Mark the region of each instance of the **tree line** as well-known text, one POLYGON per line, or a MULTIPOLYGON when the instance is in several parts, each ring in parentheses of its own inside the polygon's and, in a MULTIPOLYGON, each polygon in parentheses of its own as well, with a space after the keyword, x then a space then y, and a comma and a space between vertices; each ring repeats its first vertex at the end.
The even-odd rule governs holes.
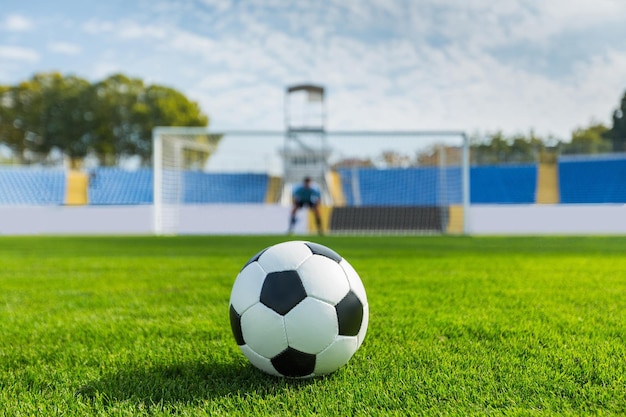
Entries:
MULTIPOLYGON (((558 155, 577 154, 593 154, 617 152, 626 152, 626 91, 619 106, 614 112, 611 127, 599 122, 592 122, 588 126, 579 128, 573 131, 568 141, 554 137, 540 137, 533 132, 508 135, 500 131, 485 134, 477 133, 470 135, 470 161, 472 165, 487 165, 503 163, 519 163, 550 162, 555 161, 558 155)), ((453 147, 443 147, 435 145, 431 148, 420 152, 415 155, 409 155, 388 149, 373 159, 348 159, 338 162, 334 167, 350 167, 354 166, 367 167, 381 166, 387 167, 428 166, 438 165, 442 159, 441 152, 445 151, 444 159, 449 164, 460 164, 461 154, 460 149, 453 147)))
POLYGON ((146 85, 142 80, 116 74, 94 83, 76 76, 52 72, 36 74, 30 79, 11 86, 0 84, 0 143, 10 150, 11 157, 21 164, 36 164, 58 163, 58 154, 77 162, 89 155, 94 155, 102 166, 116 165, 125 157, 139 157, 143 165, 149 164, 152 152, 152 131, 155 126, 207 126, 209 121, 196 102, 191 101, 175 89, 159 85, 146 85))
MULTIPOLYGON (((151 162, 152 148, 152 129, 157 126, 207 126, 210 118, 202 112, 199 105, 172 88, 159 85, 147 85, 139 79, 117 74, 93 83, 76 76, 52 72, 36 74, 31 78, 16 85, 0 85, 0 144, 9 149, 13 159, 22 164, 58 163, 58 154, 77 162, 89 155, 95 156, 101 166, 117 165, 124 157, 139 157, 142 164, 147 165, 151 162)), ((569 140, 538 136, 533 133, 507 135, 501 132, 471 135, 471 158, 473 164, 486 164, 506 162, 529 162, 560 154, 626 152, 626 91, 620 104, 614 112, 611 126, 593 122, 588 126, 575 130, 569 140)), ((391 150, 380 156, 386 165, 391 166, 428 164, 428 155, 398 155, 391 150)))
POLYGON ((532 131, 528 134, 516 134, 507 136, 500 132, 484 135, 473 135, 471 139, 472 162, 476 164, 486 164, 498 162, 531 162, 554 158, 558 155, 577 154, 593 154, 615 152, 626 152, 626 91, 619 106, 613 113, 611 126, 607 126, 602 123, 594 122, 587 126, 574 130, 568 141, 552 137, 544 138, 537 136, 532 131))

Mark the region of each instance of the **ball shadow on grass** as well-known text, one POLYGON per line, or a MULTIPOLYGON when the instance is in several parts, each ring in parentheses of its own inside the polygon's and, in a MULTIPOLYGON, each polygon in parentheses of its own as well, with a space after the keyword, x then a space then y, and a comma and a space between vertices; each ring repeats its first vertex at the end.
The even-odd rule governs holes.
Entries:
POLYGON ((296 389, 309 384, 318 378, 300 379, 279 378, 265 374, 248 364, 236 363, 205 363, 183 362, 144 368, 133 366, 104 375, 100 378, 80 386, 76 391, 76 396, 96 402, 101 403, 105 406, 120 402, 128 402, 146 406, 157 404, 192 403, 227 396, 252 394, 263 397, 275 395, 286 389, 296 389))

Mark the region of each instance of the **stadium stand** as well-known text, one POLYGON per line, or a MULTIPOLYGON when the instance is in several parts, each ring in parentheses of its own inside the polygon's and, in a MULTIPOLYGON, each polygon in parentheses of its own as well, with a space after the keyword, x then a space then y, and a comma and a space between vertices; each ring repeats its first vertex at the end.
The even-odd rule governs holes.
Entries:
MULTIPOLYGON (((360 206, 425 206, 459 204, 461 199, 459 168, 446 168, 444 172, 437 168, 427 168, 388 169, 382 170, 370 168, 338 170, 345 199, 341 205, 350 206, 355 205, 354 184, 356 180, 360 196, 360 206), (439 201, 441 197, 434 191, 442 181, 446 184, 450 201, 439 201)), ((185 172, 185 186, 184 203, 262 203, 266 200, 271 178, 263 174, 241 173, 220 174, 216 173, 185 172)), ((471 172, 471 203, 533 203, 536 178, 535 165, 524 166, 512 166, 472 167, 471 172)), ((11 168, 2 168, 0 172, 0 204, 20 204, 33 205, 66 203, 66 173, 62 170, 11 168)), ((88 192, 88 205, 117 205, 152 204, 153 180, 152 170, 145 168, 132 171, 109 167, 104 167, 91 171, 88 192)))
POLYGON ((339 170, 347 207, 355 205, 356 201, 354 181, 357 181, 361 206, 430 206, 450 204, 459 204, 461 200, 461 181, 460 168, 447 168, 443 170, 431 167, 425 168, 408 168, 388 169, 362 168, 357 170, 345 168, 339 170), (435 191, 443 181, 450 192, 446 193, 439 193, 435 191), (441 195, 452 196, 449 201, 440 201, 441 195))
MULTIPOLYGON (((246 173, 222 174, 195 172, 184 172, 184 180, 185 188, 183 198, 184 203, 191 204, 214 203, 260 203, 264 202, 269 179, 265 174, 250 174, 246 173)), ((93 172, 89 194, 89 203, 96 205, 152 204, 153 198, 153 180, 152 169, 141 169, 134 171, 127 171, 116 168, 100 168, 93 172)))
MULTIPOLYGON (((423 167, 417 168, 379 169, 372 168, 342 169, 338 171, 344 200, 336 205, 346 207, 355 206, 359 197, 361 206, 392 207, 415 207, 452 206, 461 202, 461 189, 459 168, 447 168, 443 171, 437 168, 423 167), (433 192, 443 181, 448 189, 448 193, 433 192), (441 194, 447 194, 450 201, 440 201, 441 194)), ((618 155, 561 157, 558 162, 558 190, 553 190, 564 204, 595 203, 626 203, 626 154, 618 155)), ((475 166, 470 169, 471 204, 524 204, 541 203, 537 196, 538 169, 536 164, 518 164, 514 165, 475 166)), ((267 201, 273 179, 264 174, 248 173, 219 173, 185 172, 184 202, 189 204, 216 203, 262 203, 267 201)), ((0 169, 0 205, 55 205, 72 204, 67 199, 67 173, 62 169, 8 167, 0 169)), ((88 190, 88 205, 122 205, 153 204, 153 170, 146 168, 130 171, 117 168, 105 167, 91 172, 88 190)))
POLYGON ((60 205, 64 203, 65 195, 65 172, 62 170, 56 170, 33 168, 0 168, 0 204, 5 205, 60 205))
POLYGON ((482 166, 472 167, 470 171, 470 200, 472 204, 531 204, 535 202, 536 187, 537 179, 537 168, 536 164, 516 164, 512 165, 482 166))
POLYGON ((335 207, 332 211, 329 228, 334 231, 352 231, 391 230, 408 232, 413 231, 438 231, 447 229, 449 222, 449 205, 460 204, 462 199, 461 171, 459 167, 440 168, 435 167, 385 169, 367 168, 344 168, 338 170, 346 206, 335 207), (446 192, 441 192, 441 187, 445 187, 446 192))
MULTIPOLYGON (((422 168, 392 169, 381 170, 370 168, 359 169, 355 171, 351 169, 340 169, 342 184, 348 206, 355 204, 354 188, 352 183, 356 178, 362 206, 426 206, 456 204, 461 202, 460 168, 446 168, 442 176, 440 168, 422 168), (439 201, 439 193, 433 192, 443 180, 449 192, 440 194, 451 196, 450 201, 439 201)), ((517 204, 534 203, 537 179, 537 166, 533 164, 484 166, 471 167, 470 177, 471 203, 480 204, 517 204)))
POLYGON ((200 203, 264 203, 270 178, 264 174, 240 173, 227 174, 207 173, 190 171, 185 173, 184 184, 185 182, 184 202, 193 204, 200 203))
POLYGON ((107 167, 94 170, 91 175, 89 190, 89 204, 102 205, 152 204, 153 198, 153 179, 152 170, 147 168, 130 171, 117 168, 107 167))
POLYGON ((564 156, 559 159, 558 163, 561 203, 626 203, 626 154, 613 154, 609 155, 589 156, 564 156))

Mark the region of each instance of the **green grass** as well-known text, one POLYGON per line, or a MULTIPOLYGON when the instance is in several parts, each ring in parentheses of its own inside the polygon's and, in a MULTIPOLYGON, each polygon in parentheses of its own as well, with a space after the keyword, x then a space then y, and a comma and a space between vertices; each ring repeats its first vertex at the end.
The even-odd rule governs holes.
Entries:
POLYGON ((231 335, 228 317, 228 301, 233 280, 245 261, 259 250, 280 241, 282 237, 1 237, 0 242, 0 416, 244 415, 326 415, 349 416, 396 415, 625 415, 626 402, 626 237, 467 238, 463 237, 328 237, 312 239, 335 249, 358 270, 369 294, 370 326, 364 344, 347 365, 330 376, 303 381, 274 378, 254 369, 240 352, 231 335))

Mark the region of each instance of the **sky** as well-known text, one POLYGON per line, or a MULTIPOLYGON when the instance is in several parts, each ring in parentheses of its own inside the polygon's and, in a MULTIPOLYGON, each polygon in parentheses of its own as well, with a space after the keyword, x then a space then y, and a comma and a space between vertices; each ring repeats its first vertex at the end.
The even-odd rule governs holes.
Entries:
POLYGON ((0 0, 0 84, 11 85, 30 78, 34 73, 56 71, 97 82, 116 72, 142 79, 145 83, 171 86, 199 104, 214 130, 285 129, 285 87, 303 82, 325 86, 327 130, 463 130, 471 134, 501 131, 506 134, 533 133, 568 140, 573 130, 598 122, 609 124, 626 90, 626 0, 99 0, 0 0))

